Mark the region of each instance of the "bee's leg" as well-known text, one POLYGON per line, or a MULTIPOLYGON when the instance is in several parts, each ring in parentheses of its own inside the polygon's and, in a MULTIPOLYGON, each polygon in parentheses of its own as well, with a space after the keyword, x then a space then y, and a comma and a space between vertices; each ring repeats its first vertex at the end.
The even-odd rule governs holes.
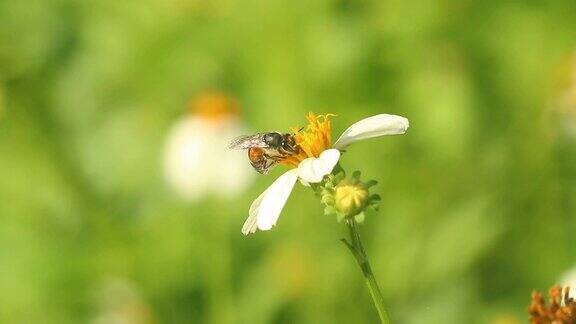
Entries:
POLYGON ((295 150, 293 146, 286 145, 285 147, 280 148, 279 153, 280 153, 282 158, 293 154, 297 154, 299 152, 295 150))
POLYGON ((272 167, 276 164, 276 161, 272 159, 268 158, 264 161, 263 165, 264 164, 261 170, 262 175, 263 174, 267 174, 272 167))
POLYGON ((295 142, 293 138, 294 137, 289 137, 288 138, 289 134, 284 134, 286 135, 288 139, 283 142, 282 149, 282 153, 286 155, 295 154, 299 153, 299 147, 295 142))
POLYGON ((300 148, 297 144, 293 143, 292 143, 288 145, 288 150, 287 150, 289 154, 298 154, 300 152, 300 148))

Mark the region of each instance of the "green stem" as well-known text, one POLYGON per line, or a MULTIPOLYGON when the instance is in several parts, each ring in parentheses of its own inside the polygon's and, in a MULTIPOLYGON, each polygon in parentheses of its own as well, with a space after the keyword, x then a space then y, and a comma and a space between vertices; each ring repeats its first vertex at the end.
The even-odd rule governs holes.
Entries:
POLYGON ((342 238, 342 241, 351 251, 361 269, 374 304, 377 310, 381 323, 386 324, 390 324, 390 320, 387 312, 384 306, 384 300, 381 292, 373 273, 363 246, 356 226, 356 222, 352 219, 347 219, 346 224, 349 231, 351 243, 342 238))

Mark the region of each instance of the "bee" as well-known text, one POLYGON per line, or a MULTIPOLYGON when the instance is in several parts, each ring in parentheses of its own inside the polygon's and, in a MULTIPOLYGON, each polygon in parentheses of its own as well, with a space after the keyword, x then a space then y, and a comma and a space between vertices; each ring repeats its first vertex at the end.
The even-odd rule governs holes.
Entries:
POLYGON ((296 143, 293 134, 282 134, 278 132, 271 132, 267 133, 260 133, 252 135, 246 135, 240 136, 232 140, 229 145, 229 149, 238 150, 242 150, 247 149, 249 161, 255 170, 262 174, 267 174, 270 169, 280 160, 285 157, 298 154, 300 149, 296 143))

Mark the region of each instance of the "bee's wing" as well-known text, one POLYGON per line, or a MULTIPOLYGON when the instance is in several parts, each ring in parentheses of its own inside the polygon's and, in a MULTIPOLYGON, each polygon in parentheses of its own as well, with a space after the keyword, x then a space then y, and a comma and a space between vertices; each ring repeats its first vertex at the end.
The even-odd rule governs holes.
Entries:
POLYGON ((254 135, 243 135, 236 138, 231 141, 228 146, 229 149, 237 150, 241 150, 251 148, 265 148, 269 146, 263 141, 263 134, 256 134, 254 135))

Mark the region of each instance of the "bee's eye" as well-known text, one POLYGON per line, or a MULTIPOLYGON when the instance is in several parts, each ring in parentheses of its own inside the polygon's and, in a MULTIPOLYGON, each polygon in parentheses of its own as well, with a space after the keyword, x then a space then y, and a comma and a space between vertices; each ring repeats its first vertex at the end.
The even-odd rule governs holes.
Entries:
POLYGON ((272 146, 277 146, 281 145, 282 141, 282 137, 281 134, 277 133, 269 133, 264 136, 264 141, 267 145, 272 146))

